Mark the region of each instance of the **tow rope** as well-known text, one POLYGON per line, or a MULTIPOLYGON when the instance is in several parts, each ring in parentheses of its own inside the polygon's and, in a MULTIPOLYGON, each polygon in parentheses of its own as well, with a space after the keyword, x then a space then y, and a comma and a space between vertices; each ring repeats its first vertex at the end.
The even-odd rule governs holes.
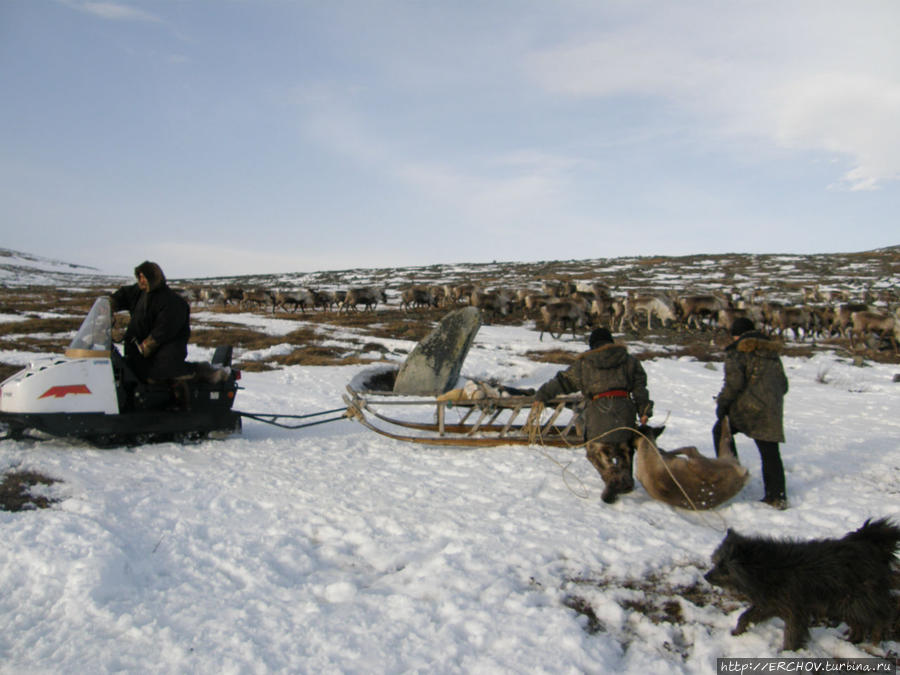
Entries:
POLYGON ((243 417, 282 428, 291 429, 298 429, 327 423, 347 418, 347 412, 345 408, 336 408, 334 409, 301 415, 293 414, 263 413, 257 413, 238 411, 233 411, 243 417), (343 414, 333 417, 325 419, 302 423, 289 423, 279 422, 280 419, 303 420, 320 416, 337 413, 342 412, 343 414))

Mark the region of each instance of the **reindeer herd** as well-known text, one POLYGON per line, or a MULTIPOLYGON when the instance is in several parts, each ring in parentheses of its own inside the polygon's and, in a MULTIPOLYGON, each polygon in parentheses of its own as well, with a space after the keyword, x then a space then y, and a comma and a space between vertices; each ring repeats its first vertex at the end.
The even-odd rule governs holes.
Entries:
MULTIPOLYGON (((516 315, 535 321, 542 334, 548 332, 555 337, 603 325, 616 332, 651 330, 656 326, 681 330, 729 330, 737 317, 748 317, 759 327, 785 338, 789 336, 800 341, 838 336, 849 339, 851 345, 876 337, 890 342, 896 353, 900 336, 900 310, 895 291, 883 292, 877 299, 868 293, 858 302, 851 302, 845 293, 823 293, 816 287, 804 289, 796 301, 788 304, 766 299, 757 291, 747 297, 736 291, 728 293, 677 293, 670 290, 616 293, 603 283, 580 284, 570 281, 545 281, 539 289, 486 289, 474 284, 442 285, 412 285, 401 290, 397 299, 399 308, 405 312, 429 308, 453 308, 465 304, 481 309, 485 322, 516 315)), ((379 305, 388 306, 388 293, 384 287, 366 286, 334 291, 308 288, 285 290, 227 286, 223 287, 193 287, 182 291, 191 302, 296 312, 311 310, 350 312, 375 309, 379 305)))

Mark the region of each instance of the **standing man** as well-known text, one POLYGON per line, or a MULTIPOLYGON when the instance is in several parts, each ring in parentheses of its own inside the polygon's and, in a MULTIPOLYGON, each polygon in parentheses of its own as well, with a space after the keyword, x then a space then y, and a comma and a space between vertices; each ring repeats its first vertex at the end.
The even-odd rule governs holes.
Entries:
POLYGON ((778 444, 784 442, 783 419, 783 399, 788 390, 788 383, 779 354, 780 344, 755 329, 752 320, 743 317, 735 320, 731 331, 733 342, 725 349, 724 384, 717 398, 716 415, 717 421, 713 429, 714 443, 718 454, 720 431, 723 418, 728 416, 732 433, 741 432, 754 440, 760 453, 765 494, 762 501, 778 509, 788 508, 784 472, 778 444))
POLYGON ((634 449, 634 429, 638 417, 643 425, 652 414, 653 401, 649 399, 646 374, 639 360, 628 352, 625 346, 614 343, 611 333, 606 328, 597 328, 589 336, 589 350, 580 355, 573 364, 540 387, 535 395, 536 401, 544 403, 557 396, 581 391, 585 400, 584 417, 588 459, 606 482, 602 498, 607 503, 613 503, 619 495, 634 490, 634 479, 632 473, 634 449))
POLYGON ((110 297, 113 311, 128 310, 131 317, 124 339, 126 360, 141 381, 164 381, 189 374, 190 370, 185 361, 190 330, 189 322, 190 308, 187 302, 177 293, 168 287, 164 274, 159 265, 146 260, 133 270, 138 283, 120 288, 110 297))

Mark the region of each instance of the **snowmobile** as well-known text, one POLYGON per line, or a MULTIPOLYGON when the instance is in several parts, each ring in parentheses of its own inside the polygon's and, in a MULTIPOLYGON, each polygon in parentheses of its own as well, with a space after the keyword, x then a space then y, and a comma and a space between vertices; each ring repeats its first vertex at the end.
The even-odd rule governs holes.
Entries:
POLYGON ((80 439, 101 447, 173 440, 180 441, 225 436, 241 431, 241 413, 232 409, 241 372, 231 368, 232 346, 218 347, 209 363, 188 363, 191 372, 183 378, 161 382, 140 382, 111 339, 113 319, 109 298, 101 297, 96 300, 64 354, 39 358, 0 384, 0 430, 8 438, 43 437, 47 436, 80 439))

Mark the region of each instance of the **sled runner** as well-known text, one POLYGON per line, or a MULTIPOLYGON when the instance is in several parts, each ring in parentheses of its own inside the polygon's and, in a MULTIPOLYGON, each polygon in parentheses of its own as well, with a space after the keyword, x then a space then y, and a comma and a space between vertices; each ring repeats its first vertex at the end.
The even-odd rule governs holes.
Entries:
POLYGON ((376 433, 397 440, 437 446, 489 447, 538 443, 555 447, 581 447, 584 442, 577 411, 581 404, 581 395, 561 397, 550 402, 539 424, 530 423, 534 399, 532 395, 522 395, 482 383, 472 381, 464 387, 433 397, 409 396, 361 388, 358 382, 351 382, 344 397, 348 416, 376 433))

